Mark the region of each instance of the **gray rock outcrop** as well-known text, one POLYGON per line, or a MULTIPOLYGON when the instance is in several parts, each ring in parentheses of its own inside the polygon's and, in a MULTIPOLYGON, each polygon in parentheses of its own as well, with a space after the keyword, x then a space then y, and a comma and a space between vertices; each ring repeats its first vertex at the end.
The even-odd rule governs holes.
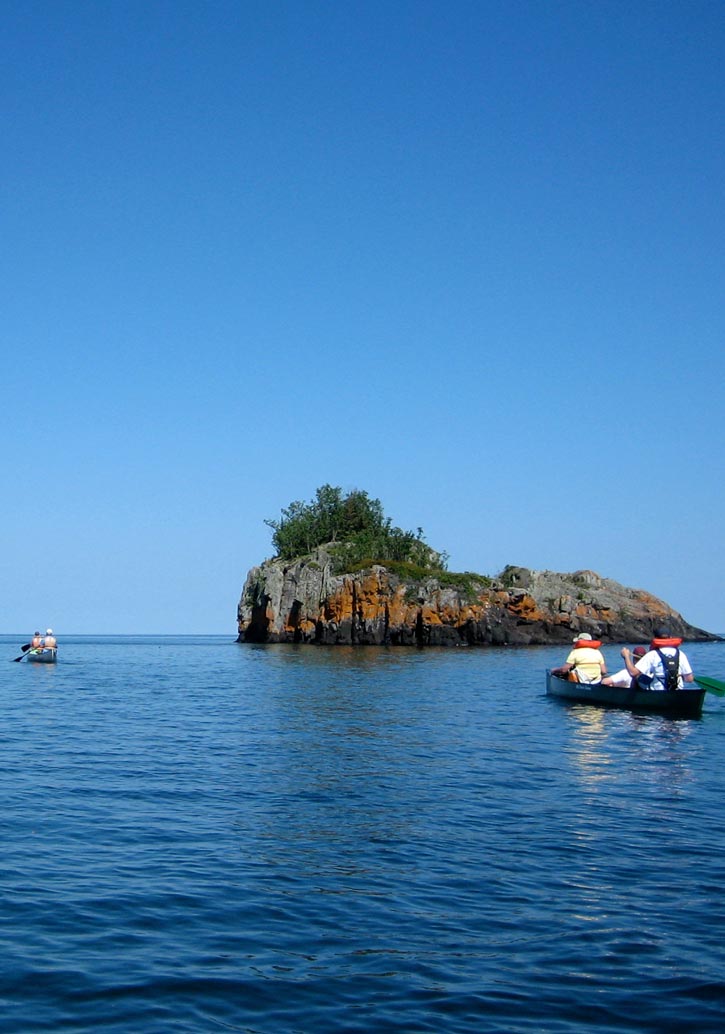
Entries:
POLYGON ((471 574, 453 576, 445 572, 420 578, 405 577, 379 564, 355 573, 334 574, 331 555, 322 547, 293 563, 272 559, 249 571, 238 607, 239 642, 301 642, 325 644, 416 645, 522 645, 570 643, 575 633, 586 632, 607 642, 648 642, 657 626, 667 625, 672 634, 687 640, 709 641, 719 637, 693 626, 661 600, 643 590, 631 589, 586 569, 566 574, 509 566, 494 579, 471 574))

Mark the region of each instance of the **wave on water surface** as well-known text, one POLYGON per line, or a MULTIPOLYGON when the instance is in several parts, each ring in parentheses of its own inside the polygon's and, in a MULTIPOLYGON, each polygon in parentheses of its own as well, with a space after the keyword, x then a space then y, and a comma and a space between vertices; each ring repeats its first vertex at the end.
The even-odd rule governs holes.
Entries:
MULTIPOLYGON (((722 1032, 725 959, 720 933, 722 880, 725 702, 708 695, 701 720, 675 721, 552 701, 544 695, 544 670, 562 659, 553 649, 434 651, 241 646, 224 637, 61 637, 58 665, 7 664, 3 667, 0 772, 3 824, 0 1031, 114 1031, 144 1034, 226 1031, 265 1034, 390 1031, 459 1034, 722 1032)), ((694 644, 687 649, 696 671, 725 676, 725 644, 694 644)), ((0 643, 11 661, 23 640, 5 636, 0 643)))

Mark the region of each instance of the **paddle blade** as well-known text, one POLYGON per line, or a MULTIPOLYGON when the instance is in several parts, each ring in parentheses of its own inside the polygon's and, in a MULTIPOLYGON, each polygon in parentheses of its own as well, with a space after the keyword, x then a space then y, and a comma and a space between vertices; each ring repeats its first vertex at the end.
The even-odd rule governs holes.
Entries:
POLYGON ((725 696, 725 682, 720 681, 709 677, 701 676, 695 676, 695 683, 719 696, 725 696))

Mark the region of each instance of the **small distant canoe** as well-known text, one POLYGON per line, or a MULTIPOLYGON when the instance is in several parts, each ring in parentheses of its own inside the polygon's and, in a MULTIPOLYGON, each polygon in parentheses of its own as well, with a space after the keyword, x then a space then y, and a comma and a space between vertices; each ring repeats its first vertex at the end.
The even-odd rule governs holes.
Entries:
POLYGON ((48 647, 44 648, 31 649, 26 655, 28 661, 38 663, 55 663, 57 659, 57 647, 48 647))
POLYGON ((547 671, 547 695, 570 701, 629 710, 635 712, 663 714, 670 717, 685 718, 695 718, 701 715, 703 702, 706 690, 694 684, 686 684, 687 688, 675 691, 660 691, 624 688, 604 685, 600 683, 589 684, 570 682, 547 671))

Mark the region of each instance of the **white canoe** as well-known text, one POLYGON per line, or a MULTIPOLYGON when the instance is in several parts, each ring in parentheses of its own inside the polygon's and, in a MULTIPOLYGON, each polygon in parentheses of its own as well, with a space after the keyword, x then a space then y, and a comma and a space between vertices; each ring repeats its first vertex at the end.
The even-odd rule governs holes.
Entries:
POLYGON ((26 653, 27 661, 39 663, 55 663, 57 659, 57 647, 48 647, 42 648, 32 649, 26 653))

